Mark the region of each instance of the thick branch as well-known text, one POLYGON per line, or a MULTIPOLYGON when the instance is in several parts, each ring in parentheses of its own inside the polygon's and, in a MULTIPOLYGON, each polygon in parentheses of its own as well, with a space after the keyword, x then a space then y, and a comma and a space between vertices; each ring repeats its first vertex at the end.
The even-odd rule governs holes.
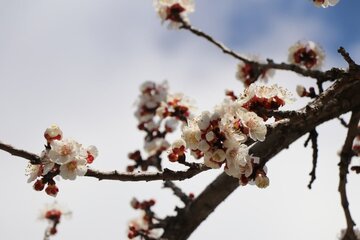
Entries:
POLYGON ((347 225, 347 229, 345 234, 342 240, 357 240, 353 229, 356 224, 353 220, 349 208, 349 203, 347 197, 346 189, 348 169, 352 158, 354 154, 352 150, 352 144, 354 139, 357 134, 357 130, 360 117, 360 111, 354 111, 351 117, 349 124, 347 136, 343 147, 340 155, 341 159, 339 165, 339 185, 338 190, 340 194, 341 198, 341 202, 344 212, 346 219, 347 225))
MULTIPOLYGON (((352 110, 360 108, 360 76, 356 75, 336 82, 317 98, 306 107, 302 109, 287 121, 283 121, 273 128, 267 136, 264 142, 256 143, 249 151, 260 158, 260 167, 264 166, 267 162, 278 153, 287 147, 297 139, 317 126, 324 122, 337 117, 342 114, 352 110)), ((163 238, 171 240, 176 239, 180 240, 187 239, 191 234, 215 209, 224 200, 239 186, 237 179, 228 176, 224 172, 218 177, 192 202, 181 212, 177 216, 168 218, 168 223, 164 230, 163 238)))

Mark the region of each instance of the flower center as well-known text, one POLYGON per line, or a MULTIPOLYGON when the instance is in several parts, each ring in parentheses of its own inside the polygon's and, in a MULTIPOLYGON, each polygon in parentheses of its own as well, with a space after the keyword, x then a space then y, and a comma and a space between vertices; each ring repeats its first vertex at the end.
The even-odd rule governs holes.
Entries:
POLYGON ((304 65, 305 65, 305 67, 309 69, 310 68, 314 66, 317 62, 317 56, 316 52, 311 49, 302 48, 295 52, 294 57, 296 63, 300 63, 304 65))
POLYGON ((69 155, 72 151, 71 147, 67 146, 69 145, 66 145, 62 146, 60 151, 60 155, 64 156, 69 155))
POLYGON ((173 21, 180 22, 182 21, 180 14, 181 13, 185 11, 185 8, 183 7, 178 3, 177 3, 167 8, 167 19, 169 19, 173 21))
POLYGON ((67 169, 70 171, 74 171, 77 167, 77 162, 76 161, 72 161, 67 164, 67 169))

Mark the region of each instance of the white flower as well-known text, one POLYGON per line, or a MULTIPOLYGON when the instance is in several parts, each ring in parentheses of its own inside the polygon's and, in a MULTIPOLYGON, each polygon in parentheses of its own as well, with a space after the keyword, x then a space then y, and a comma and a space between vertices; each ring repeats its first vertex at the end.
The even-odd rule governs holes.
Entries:
POLYGON ((249 168, 248 166, 246 169, 246 165, 247 165, 249 161, 248 148, 246 145, 242 144, 241 145, 237 144, 238 145, 232 145, 234 146, 228 148, 226 152, 226 166, 224 170, 228 175, 238 178, 240 178, 241 174, 246 173, 250 172, 245 170, 249 168))
POLYGON ((237 144, 228 148, 226 152, 226 158, 228 163, 231 162, 235 163, 237 165, 241 166, 245 166, 247 162, 248 158, 248 146, 247 146, 244 144, 237 144))
POLYGON ((187 16, 188 14, 189 13, 194 11, 194 2, 191 0, 154 0, 154 5, 155 9, 159 16, 162 20, 162 22, 164 22, 168 20, 170 21, 169 27, 174 28, 178 28, 182 25, 182 21, 187 22, 189 21, 187 16))
POLYGON ((30 163, 29 162, 25 170, 25 175, 29 177, 27 181, 27 183, 29 183, 35 180, 43 174, 43 166, 41 165, 34 165, 30 163))
POLYGON ((312 0, 315 6, 320 7, 326 8, 330 6, 336 6, 334 5, 338 4, 339 0, 312 0))
POLYGON ((182 137, 185 141, 188 148, 193 149, 193 150, 198 149, 199 143, 201 139, 201 133, 195 122, 193 120, 189 120, 191 121, 188 121, 188 125, 184 126, 182 130, 182 137))
POLYGON ((40 155, 40 159, 43 167, 43 173, 41 174, 45 175, 52 170, 55 165, 55 163, 51 161, 51 160, 48 155, 48 152, 45 150, 43 150, 40 155))
POLYGON ((208 111, 204 111, 204 113, 203 111, 199 117, 198 116, 197 123, 200 130, 205 130, 210 126, 211 116, 210 112, 208 111))
POLYGON ((248 160, 245 165, 246 166, 241 166, 240 164, 239 168, 240 166, 240 173, 244 175, 246 176, 244 177, 250 177, 251 173, 252 175, 253 170, 253 166, 250 160, 248 160))
POLYGON ((52 161, 58 164, 64 164, 72 160, 79 154, 81 150, 84 151, 81 147, 81 144, 80 144, 73 140, 69 139, 64 139, 66 140, 55 140, 50 143, 51 149, 48 155, 52 161))
POLYGON ((211 157, 211 160, 218 163, 222 163, 225 159, 226 155, 224 151, 225 150, 219 149, 218 149, 214 151, 211 157))
MULTIPOLYGON (((224 142, 224 145, 225 147, 228 141, 232 142, 236 142, 236 144, 240 144, 246 142, 247 138, 247 135, 243 134, 239 129, 235 129, 234 126, 234 122, 231 122, 227 121, 228 122, 226 125, 226 121, 222 121, 222 125, 220 127, 221 131, 225 133, 226 139, 224 142)), ((233 121, 236 119, 232 119, 233 121)))
MULTIPOLYGON (((251 160, 253 157, 248 155, 248 147, 244 144, 231 148, 229 148, 226 153, 226 166, 223 170, 229 175, 239 179, 240 180, 244 177, 246 178, 250 177, 253 172, 253 164, 251 160)), ((242 184, 242 181, 239 183, 242 184)))
POLYGON ((248 112, 244 114, 243 114, 241 118, 241 121, 244 126, 249 129, 249 136, 255 141, 264 141, 267 131, 264 120, 258 116, 253 112, 248 112))
POLYGON ((219 163, 215 161, 212 159, 213 155, 213 153, 211 152, 206 152, 204 155, 204 164, 208 167, 215 169, 217 169, 221 167, 221 163, 219 163))
POLYGON ((135 113, 136 117, 140 123, 144 123, 149 121, 153 119, 156 113, 157 109, 161 104, 161 102, 166 100, 166 97, 168 93, 168 86, 166 82, 160 84, 156 84, 153 82, 149 81, 142 84, 140 88, 141 93, 137 101, 137 109, 135 113))
POLYGON ((59 127, 55 124, 52 125, 46 129, 44 133, 44 137, 46 138, 48 142, 51 142, 53 140, 61 140, 63 135, 63 133, 59 127))
POLYGON ((303 67, 307 69, 314 69, 316 70, 321 68, 323 64, 325 56, 325 54, 321 47, 319 46, 315 43, 311 41, 299 41, 289 48, 289 51, 288 60, 290 63, 298 65, 303 67))
POLYGON ((210 131, 206 133, 205 137, 208 142, 210 142, 214 140, 215 139, 215 135, 213 131, 210 131))
POLYGON ((210 147, 209 143, 205 140, 201 140, 199 143, 198 148, 199 150, 205 153, 206 152, 210 149, 210 147))
POLYGON ((87 165, 86 167, 87 161, 85 157, 83 157, 77 156, 70 161, 60 166, 60 176, 64 179, 66 179, 75 180, 77 176, 84 176, 87 171, 87 165))

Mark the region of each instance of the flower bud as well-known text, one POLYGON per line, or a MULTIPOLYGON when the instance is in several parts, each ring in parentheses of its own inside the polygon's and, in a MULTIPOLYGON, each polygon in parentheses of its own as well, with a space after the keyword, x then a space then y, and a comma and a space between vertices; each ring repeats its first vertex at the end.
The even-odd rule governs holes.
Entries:
POLYGON ((265 188, 269 186, 269 179, 265 174, 261 173, 257 174, 257 175, 255 179, 255 183, 257 187, 261 188, 265 188))
POLYGON ((54 124, 52 125, 46 129, 44 133, 44 137, 45 137, 48 143, 49 143, 54 140, 61 140, 63 134, 61 130, 57 125, 54 124))

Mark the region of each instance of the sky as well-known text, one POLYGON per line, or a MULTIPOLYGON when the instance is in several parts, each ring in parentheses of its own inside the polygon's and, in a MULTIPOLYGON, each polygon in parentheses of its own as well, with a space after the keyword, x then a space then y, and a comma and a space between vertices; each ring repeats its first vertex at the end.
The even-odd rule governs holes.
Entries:
MULTIPOLYGON (((210 110, 223 99, 225 88, 239 92, 243 90, 242 84, 235 78, 237 60, 223 54, 209 43, 183 30, 169 30, 158 18, 150 0, 61 0, 0 0, 0 141, 39 154, 44 146, 43 131, 54 122, 60 126, 66 138, 72 138, 85 145, 96 145, 100 154, 91 167, 100 170, 124 170, 128 164, 127 153, 142 147, 143 134, 137 130, 134 112, 139 85, 146 80, 161 81, 168 80, 172 92, 181 92, 193 99, 199 111, 210 110)), ((191 235, 190 239, 335 239, 345 224, 338 191, 338 155, 347 131, 336 121, 330 121, 319 127, 319 157, 316 180, 311 191, 307 189, 311 167, 311 148, 303 148, 304 137, 279 154, 268 163, 270 185, 265 191, 249 186, 239 188, 191 235)), ((338 46, 344 46, 356 60, 360 61, 359 1, 341 0, 337 6, 325 9, 315 7, 308 0, 243 0, 213 1, 197 0, 195 12, 190 17, 190 22, 241 54, 254 54, 279 61, 286 61, 288 47, 299 40, 312 40, 320 43, 327 55, 324 69, 347 66, 337 52, 338 46)), ((84 177, 71 181, 62 180, 58 183, 60 190, 56 200, 73 211, 72 218, 61 222, 58 235, 52 239, 126 239, 127 222, 140 215, 128 205, 132 197, 143 199, 156 198, 155 211, 161 216, 174 214, 173 208, 182 204, 169 190, 163 190, 161 182, 138 183, 101 181, 84 177)), ((26 160, 14 157, 0 151, 0 187, 2 191, 0 205, 0 239, 41 239, 47 223, 37 220, 40 209, 55 200, 42 192, 34 192, 25 175, 26 160)), ((222 170, 213 170, 179 183, 184 191, 199 194, 222 170)), ((315 81, 287 72, 277 72, 269 84, 276 83, 294 92, 297 84, 313 86, 315 81)), ((351 172, 348 185, 350 206, 355 222, 360 221, 360 202, 359 177, 351 172)), ((307 102, 299 98, 289 109, 298 109, 307 102)))

